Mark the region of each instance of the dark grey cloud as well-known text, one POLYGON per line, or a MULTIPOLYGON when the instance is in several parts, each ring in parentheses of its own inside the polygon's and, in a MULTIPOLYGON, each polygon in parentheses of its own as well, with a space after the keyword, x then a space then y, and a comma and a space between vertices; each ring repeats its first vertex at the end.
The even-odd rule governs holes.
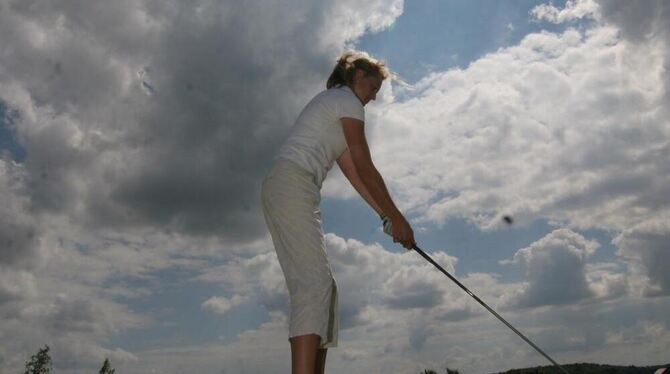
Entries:
POLYGON ((663 221, 652 221, 644 222, 620 233, 612 242, 618 247, 618 254, 628 260, 633 273, 641 274, 649 280, 643 293, 648 296, 663 296, 670 295, 670 272, 666 269, 670 261, 670 225, 667 219, 663 221))
MULTIPOLYGON (((600 7, 600 12, 604 20, 617 26, 621 31, 622 37, 633 43, 660 43, 664 48, 661 52, 664 57, 663 67, 666 74, 662 77, 665 90, 665 103, 670 102, 670 74, 666 73, 670 71, 670 4, 664 0, 652 0, 641 2, 633 2, 622 0, 596 0, 600 7)), ((670 114, 670 109, 666 106, 662 107, 666 120, 670 114)))
POLYGON ((102 310, 96 310, 95 305, 91 300, 59 297, 55 299, 53 310, 48 316, 49 324, 53 331, 57 333, 61 331, 68 331, 72 333, 99 333, 96 329, 103 326, 98 324, 98 316, 102 310))
POLYGON ((417 352, 422 350, 427 340, 434 332, 431 331, 430 326, 426 319, 423 315, 416 319, 411 321, 408 328, 408 335, 409 345, 417 352))
MULTIPOLYGON (((16 268, 24 268, 31 267, 34 263, 34 259, 38 254, 37 250, 39 245, 40 227, 28 210, 28 201, 23 195, 20 169, 9 158, 1 158, 0 163, 0 267, 5 266, 16 268)), ((3 291, 4 286, 0 283, 0 303, 6 298, 10 297, 11 292, 3 291)))
POLYGON ((389 294, 385 297, 384 301, 389 307, 397 309, 424 308, 430 308, 440 304, 443 300, 443 291, 438 288, 436 284, 418 279, 403 279, 405 280, 391 279, 388 284, 390 290, 389 294))
MULTIPOLYGON (((56 342, 61 363, 71 372, 110 356, 125 363, 138 358, 120 348, 105 349, 109 336, 133 328, 150 326, 150 316, 134 313, 110 298, 147 296, 160 287, 157 271, 172 267, 201 269, 207 261, 197 256, 227 257, 250 248, 246 255, 267 252, 267 231, 259 206, 259 184, 303 105, 322 88, 338 55, 348 42, 367 31, 385 28, 403 11, 401 1, 339 2, 328 3, 297 0, 290 3, 132 0, 108 2, 0 0, 0 101, 15 117, 16 140, 27 156, 17 164, 6 157, 0 160, 0 320, 0 339, 11 342, 0 349, 1 370, 18 371, 24 353, 48 338, 56 342), (37 266, 40 272, 23 273, 21 269, 37 266)), ((285 284, 280 276, 254 288, 236 284, 240 295, 259 289, 258 299, 271 313, 288 310, 287 299, 277 289, 285 284)))
MULTIPOLYGON (((666 312, 670 302, 669 298, 659 298, 647 299, 635 297, 628 297, 616 300, 610 303, 585 303, 552 308, 544 308, 542 312, 532 314, 532 318, 516 318, 519 322, 516 326, 522 331, 528 331, 527 336, 548 351, 561 352, 572 351, 585 352, 601 352, 619 344, 629 344, 636 347, 646 346, 641 352, 651 355, 658 343, 664 344, 670 336, 666 331, 670 325, 670 315, 666 312)), ((633 362, 638 359, 633 352, 622 353, 621 362, 633 362)))
POLYGON ((645 41, 651 38, 662 37, 664 38, 670 36, 670 20, 667 16, 670 11, 670 7, 666 1, 662 0, 650 0, 642 2, 633 2, 622 0, 596 0, 600 7, 600 13, 604 20, 615 24, 622 31, 622 35, 627 38, 634 41, 645 41))
MULTIPOLYGON (((640 2, 631 2, 620 0, 598 0, 603 20, 614 25, 620 30, 622 38, 634 45, 651 44, 658 46, 657 50, 663 59, 663 66, 665 74, 661 75, 661 83, 665 88, 663 102, 670 103, 670 58, 670 5, 667 1, 655 0, 640 2)), ((622 231, 613 242, 619 247, 619 254, 632 261, 631 268, 633 272, 640 272, 648 277, 649 281, 645 294, 649 296, 658 295, 666 295, 670 293, 670 277, 662 265, 670 260, 670 231, 667 226, 667 214, 659 214, 658 219, 647 219, 622 231)), ((652 212, 661 212, 670 205, 670 185, 666 176, 670 174, 670 143, 666 141, 663 147, 650 147, 637 158, 642 162, 653 162, 660 167, 657 180, 645 180, 644 186, 639 186, 640 190, 645 192, 637 197, 634 204, 652 212)), ((670 122, 670 108, 664 104, 659 110, 658 120, 665 122, 665 131, 656 135, 661 139, 667 139, 670 122)))
MULTIPOLYGON (((129 0, 102 4, 80 1, 28 2, 2 1, 2 43, 14 52, 3 56, 0 79, 17 81, 34 100, 36 116, 28 115, 19 105, 19 142, 27 150, 25 186, 33 211, 70 215, 77 223, 94 228, 152 227, 201 236, 224 236, 229 243, 247 242, 267 233, 258 205, 259 184, 300 109, 318 91, 325 88, 325 81, 345 39, 358 36, 367 28, 380 29, 400 13, 383 2, 370 2, 350 13, 347 3, 328 4, 297 0, 289 6, 273 6, 263 2, 226 3, 129 0), (342 26, 349 16, 362 21, 342 26)), ((16 93, 8 90, 1 99, 16 93)), ((8 107, 17 106, 8 99, 8 107)))
POLYGON ((475 314, 469 309, 459 309, 451 310, 437 317, 440 319, 449 322, 456 322, 466 320, 470 318, 475 314))

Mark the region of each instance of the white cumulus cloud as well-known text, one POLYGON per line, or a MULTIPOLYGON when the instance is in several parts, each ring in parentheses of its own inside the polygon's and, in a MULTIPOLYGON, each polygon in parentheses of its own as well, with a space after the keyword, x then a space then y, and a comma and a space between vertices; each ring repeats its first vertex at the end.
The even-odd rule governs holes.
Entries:
POLYGON ((535 306, 572 303, 594 296, 594 292, 589 286, 585 273, 585 261, 588 256, 592 255, 600 245, 595 241, 588 240, 579 234, 567 229, 557 229, 528 246, 517 251, 511 261, 503 262, 507 264, 512 263, 520 266, 526 277, 527 284, 516 301, 521 306, 535 306))

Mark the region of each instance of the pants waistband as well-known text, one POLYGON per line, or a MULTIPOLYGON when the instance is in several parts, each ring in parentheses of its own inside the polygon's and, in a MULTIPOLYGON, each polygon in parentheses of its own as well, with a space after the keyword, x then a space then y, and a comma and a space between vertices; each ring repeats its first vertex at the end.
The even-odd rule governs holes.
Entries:
POLYGON ((307 178, 313 183, 320 188, 320 185, 316 181, 316 176, 311 172, 305 169, 294 161, 284 158, 277 158, 270 173, 271 176, 276 170, 283 169, 290 169, 292 173, 294 173, 302 177, 307 178))

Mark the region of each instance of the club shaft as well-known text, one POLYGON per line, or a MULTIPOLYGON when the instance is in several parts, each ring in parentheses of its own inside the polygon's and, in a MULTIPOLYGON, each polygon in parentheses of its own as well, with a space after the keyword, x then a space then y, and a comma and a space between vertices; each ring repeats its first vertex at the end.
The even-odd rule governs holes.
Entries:
POLYGON ((566 370, 519 331, 509 323, 501 316, 491 308, 448 272, 444 269, 416 245, 412 248, 418 252, 418 253, 435 266, 467 293, 496 317, 506 325, 520 337, 551 362, 565 374, 569 374, 570 373, 566 370))

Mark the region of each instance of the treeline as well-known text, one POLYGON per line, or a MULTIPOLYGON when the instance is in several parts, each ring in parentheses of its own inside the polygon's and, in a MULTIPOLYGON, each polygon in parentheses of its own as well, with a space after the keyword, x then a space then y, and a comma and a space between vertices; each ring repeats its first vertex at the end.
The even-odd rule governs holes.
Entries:
MULTIPOLYGON (((649 366, 640 367, 634 366, 619 366, 585 363, 574 363, 576 364, 562 365, 563 368, 571 374, 653 374, 657 369, 664 368, 670 368, 670 363, 665 365, 649 366)), ((503 372, 499 372, 495 374, 562 374, 564 373, 554 366, 539 366, 529 368, 519 369, 515 369, 503 372)), ((459 374, 458 370, 453 370, 445 367, 444 373, 449 374, 459 374)), ((421 374, 438 374, 435 370, 425 369, 421 374)))
MULTIPOLYGON (((634 366, 620 366, 606 365, 587 363, 574 363, 576 364, 562 365, 570 374, 653 374, 658 368, 670 367, 670 364, 665 365, 638 367, 634 366)), ((562 374, 562 371, 554 366, 543 366, 521 369, 515 369, 499 373, 497 374, 562 374)))
MULTIPOLYGON (((53 367, 51 358, 49 354, 49 346, 45 344, 45 347, 40 349, 35 355, 31 356, 31 359, 25 363, 25 369, 24 374, 51 374, 53 371, 53 367)), ((112 368, 110 361, 106 358, 101 368, 98 373, 101 374, 115 374, 115 369, 112 368)))
MULTIPOLYGON (((446 367, 444 373, 447 374, 459 374, 459 372, 458 370, 454 370, 447 368, 446 367)), ((427 369, 420 373, 421 374, 439 374, 435 371, 430 369, 427 369)))

